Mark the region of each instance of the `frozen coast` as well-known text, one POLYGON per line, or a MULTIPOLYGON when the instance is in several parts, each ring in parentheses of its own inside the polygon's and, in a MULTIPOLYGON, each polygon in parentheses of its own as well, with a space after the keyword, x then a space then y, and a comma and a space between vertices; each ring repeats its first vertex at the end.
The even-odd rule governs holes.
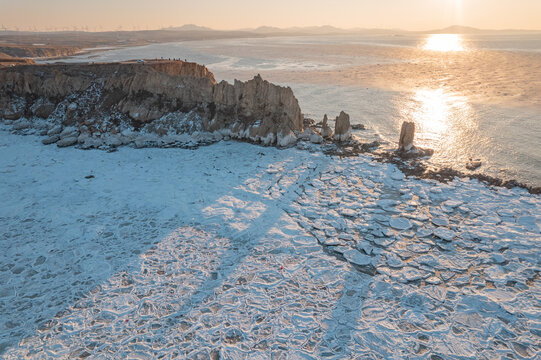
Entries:
POLYGON ((369 154, 342 159, 296 148, 282 150, 226 140, 194 150, 121 147, 115 152, 43 146, 39 137, 14 135, 2 127, 0 134, 0 355, 6 358, 124 358, 265 359, 269 358, 450 359, 533 359, 540 356, 541 328, 539 262, 541 251, 540 228, 541 198, 522 189, 493 188, 473 180, 459 179, 446 184, 406 177, 392 164, 377 163, 369 154))

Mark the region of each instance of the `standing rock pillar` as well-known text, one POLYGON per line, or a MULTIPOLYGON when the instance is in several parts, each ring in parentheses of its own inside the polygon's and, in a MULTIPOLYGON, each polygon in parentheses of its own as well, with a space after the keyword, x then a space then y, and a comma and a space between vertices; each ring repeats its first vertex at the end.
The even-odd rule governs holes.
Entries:
POLYGON ((399 152, 405 152, 410 151, 414 146, 413 144, 415 132, 415 122, 402 122, 402 124, 399 141, 399 152))

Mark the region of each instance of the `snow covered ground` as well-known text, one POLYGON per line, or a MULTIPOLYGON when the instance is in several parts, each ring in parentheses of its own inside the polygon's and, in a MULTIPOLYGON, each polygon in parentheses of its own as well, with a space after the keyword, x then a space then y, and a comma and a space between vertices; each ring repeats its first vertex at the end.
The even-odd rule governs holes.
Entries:
POLYGON ((222 142, 195 150, 120 148, 116 153, 41 145, 39 137, 13 135, 0 129, 0 354, 6 358, 92 358, 301 359, 319 358, 402 359, 533 359, 541 356, 540 198, 521 189, 490 188, 473 180, 459 180, 446 184, 404 177, 393 165, 377 163, 369 156, 340 159, 294 148, 281 150, 234 142, 222 142))

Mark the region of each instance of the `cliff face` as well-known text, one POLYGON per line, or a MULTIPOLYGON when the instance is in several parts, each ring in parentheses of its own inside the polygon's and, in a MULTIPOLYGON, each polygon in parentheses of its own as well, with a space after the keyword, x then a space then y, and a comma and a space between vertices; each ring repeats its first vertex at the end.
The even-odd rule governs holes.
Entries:
MULTIPOLYGON (((277 86, 265 81, 259 75, 247 82, 235 81, 234 85, 226 82, 216 83, 213 75, 206 67, 193 63, 178 61, 148 61, 104 64, 49 65, 20 66, 0 69, 0 117, 9 120, 19 120, 15 126, 21 128, 44 128, 46 123, 48 133, 54 128, 71 128, 72 139, 77 134, 77 143, 85 147, 101 146, 103 140, 117 134, 115 142, 128 143, 144 135, 154 134, 160 137, 184 134, 205 134, 218 138, 226 136, 285 146, 296 140, 295 134, 303 130, 303 119, 299 105, 291 89, 277 86)), ((56 136, 48 140, 55 143, 56 136)))

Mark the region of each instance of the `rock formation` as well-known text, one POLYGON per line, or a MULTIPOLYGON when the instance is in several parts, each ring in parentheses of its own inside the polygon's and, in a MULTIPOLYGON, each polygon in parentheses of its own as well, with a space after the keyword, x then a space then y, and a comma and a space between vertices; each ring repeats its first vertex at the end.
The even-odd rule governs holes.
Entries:
POLYGON ((38 129, 47 136, 45 143, 58 143, 59 147, 77 144, 83 147, 113 146, 127 144, 138 146, 173 143, 194 138, 204 141, 213 141, 229 137, 254 141, 269 145, 287 146, 297 141, 297 134, 303 131, 303 118, 298 102, 291 89, 274 85, 262 79, 259 75, 246 82, 236 81, 232 84, 225 82, 216 83, 213 75, 206 67, 193 63, 178 61, 147 61, 99 64, 51 65, 26 65, 0 69, 0 118, 17 121, 21 129, 38 129))
POLYGON ((338 141, 345 141, 350 139, 352 129, 350 123, 350 118, 348 114, 342 111, 336 119, 335 126, 334 139, 338 141))
POLYGON ((322 126, 322 130, 321 134, 323 138, 328 139, 332 138, 333 136, 333 131, 328 125, 328 119, 327 114, 325 114, 323 119, 322 126))
POLYGON ((414 147, 413 143, 414 139, 415 131, 415 122, 403 122, 402 124, 399 141, 399 152, 406 152, 412 150, 414 147))

